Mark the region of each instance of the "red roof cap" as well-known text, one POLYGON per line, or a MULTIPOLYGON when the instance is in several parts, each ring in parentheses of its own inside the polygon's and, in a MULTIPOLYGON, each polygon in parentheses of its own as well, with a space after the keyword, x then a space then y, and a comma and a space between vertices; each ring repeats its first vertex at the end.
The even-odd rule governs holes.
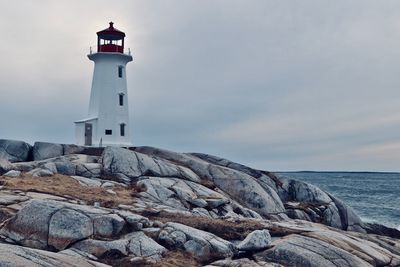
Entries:
POLYGON ((110 40, 117 40, 121 39, 125 37, 125 33, 121 31, 120 31, 113 26, 114 23, 110 21, 109 26, 110 24, 109 28, 105 29, 101 31, 97 32, 97 35, 102 38, 110 40))

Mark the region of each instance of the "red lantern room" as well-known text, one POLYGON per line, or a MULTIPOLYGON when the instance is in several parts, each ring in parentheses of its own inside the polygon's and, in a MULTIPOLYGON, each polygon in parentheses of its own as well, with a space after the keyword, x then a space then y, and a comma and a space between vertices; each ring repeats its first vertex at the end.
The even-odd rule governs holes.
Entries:
POLYGON ((98 32, 97 33, 98 38, 97 49, 98 52, 112 52, 123 53, 124 51, 124 41, 125 33, 114 28, 113 23, 113 22, 108 23, 110 24, 109 28, 103 30, 98 32))

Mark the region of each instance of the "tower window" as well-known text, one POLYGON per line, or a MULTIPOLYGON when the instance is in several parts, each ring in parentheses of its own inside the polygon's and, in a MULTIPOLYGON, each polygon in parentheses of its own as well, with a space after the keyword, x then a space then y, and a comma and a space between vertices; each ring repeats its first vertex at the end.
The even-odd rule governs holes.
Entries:
POLYGON ((122 94, 119 94, 119 105, 121 106, 125 105, 123 104, 124 96, 123 98, 124 94, 120 93, 122 94))
POLYGON ((125 124, 120 124, 120 134, 121 136, 125 136, 125 124))
POLYGON ((118 66, 118 77, 121 78, 123 77, 123 66, 118 66))
POLYGON ((105 131, 105 135, 112 135, 112 130, 110 129, 106 129, 105 131))

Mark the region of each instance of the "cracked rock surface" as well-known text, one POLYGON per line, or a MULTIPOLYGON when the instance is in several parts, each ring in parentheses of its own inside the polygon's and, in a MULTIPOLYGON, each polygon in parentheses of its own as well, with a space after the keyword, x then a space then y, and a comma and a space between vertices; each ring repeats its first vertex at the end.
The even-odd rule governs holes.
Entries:
POLYGON ((268 171, 258 170, 211 155, 196 153, 179 153, 151 147, 136 147, 127 149, 115 147, 93 148, 38 142, 31 146, 23 141, 0 140, 0 266, 223 266, 231 267, 262 266, 400 266, 400 231, 382 225, 364 223, 353 209, 334 196, 313 185, 289 178, 279 177, 268 171))

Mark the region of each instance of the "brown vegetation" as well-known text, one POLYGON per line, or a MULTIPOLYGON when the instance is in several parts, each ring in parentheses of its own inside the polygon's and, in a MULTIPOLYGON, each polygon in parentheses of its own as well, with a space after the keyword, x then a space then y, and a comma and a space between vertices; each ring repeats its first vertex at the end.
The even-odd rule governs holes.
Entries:
POLYGON ((133 266, 138 267, 186 267, 190 266, 191 267, 195 267, 202 266, 195 258, 192 254, 182 251, 168 251, 164 256, 161 261, 157 262, 153 262, 146 259, 137 257, 132 260, 132 257, 124 257, 120 258, 119 255, 113 255, 109 254, 101 256, 101 262, 112 266, 125 267, 129 267, 133 266))
POLYGON ((265 225, 255 221, 250 220, 233 222, 220 219, 216 219, 204 217, 194 216, 186 216, 179 214, 174 214, 162 212, 156 214, 143 212, 142 216, 143 215, 153 220, 158 220, 164 222, 174 222, 179 223, 201 230, 212 233, 226 240, 239 240, 243 239, 251 232, 255 230, 262 229, 266 229, 265 225))
POLYGON ((98 202, 105 207, 114 207, 120 204, 131 204, 134 200, 134 196, 136 193, 134 189, 116 186, 112 189, 116 194, 116 196, 106 191, 106 189, 99 187, 89 187, 81 185, 78 181, 68 176, 57 174, 47 177, 34 177, 28 174, 24 174, 20 177, 12 178, 0 176, 0 182, 4 187, 4 189, 19 190, 26 192, 34 192, 45 193, 63 197, 70 199, 82 200, 91 206, 94 202, 98 202))

